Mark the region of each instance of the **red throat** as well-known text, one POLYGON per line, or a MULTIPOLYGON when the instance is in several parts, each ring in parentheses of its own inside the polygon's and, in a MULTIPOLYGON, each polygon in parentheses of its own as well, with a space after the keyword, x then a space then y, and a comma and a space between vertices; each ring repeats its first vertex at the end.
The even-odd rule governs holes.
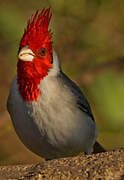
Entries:
POLYGON ((41 13, 39 15, 37 10, 36 14, 28 21, 28 24, 20 43, 20 47, 19 50, 26 46, 33 51, 33 52, 36 56, 34 57, 33 61, 26 61, 18 60, 17 67, 17 81, 19 89, 20 94, 23 100, 26 101, 32 102, 33 101, 38 101, 38 98, 41 93, 39 86, 44 77, 48 75, 49 70, 52 66, 52 40, 52 35, 51 30, 48 30, 48 28, 51 17, 50 9, 43 9, 41 13), (43 57, 40 53, 42 48, 45 48, 47 53, 43 57))
MULTIPOLYGON (((44 77, 48 75, 48 65, 39 63, 41 62, 39 61, 41 60, 37 60, 34 65, 32 62, 24 62, 20 60, 19 59, 17 66, 17 72, 18 76, 17 77, 17 81, 19 89, 19 91, 24 101, 28 101, 30 102, 34 101, 38 101, 38 98, 41 92, 40 91, 38 85, 39 87, 40 83, 44 77)), ((49 69, 51 66, 52 65, 49 65, 49 69)))

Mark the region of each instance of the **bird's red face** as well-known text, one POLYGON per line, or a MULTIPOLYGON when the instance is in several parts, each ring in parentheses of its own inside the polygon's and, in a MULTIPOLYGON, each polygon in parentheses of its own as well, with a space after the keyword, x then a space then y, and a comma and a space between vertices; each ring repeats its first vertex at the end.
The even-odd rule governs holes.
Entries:
POLYGON ((47 30, 50 22, 51 16, 50 9, 43 9, 41 13, 38 14, 38 10, 36 13, 28 22, 28 24, 20 43, 19 51, 18 55, 17 74, 17 81, 19 89, 20 94, 23 99, 23 100, 31 102, 34 101, 38 101, 38 97, 41 92, 40 91, 38 87, 38 86, 43 78, 48 75, 49 70, 52 66, 52 35, 51 30, 47 30))

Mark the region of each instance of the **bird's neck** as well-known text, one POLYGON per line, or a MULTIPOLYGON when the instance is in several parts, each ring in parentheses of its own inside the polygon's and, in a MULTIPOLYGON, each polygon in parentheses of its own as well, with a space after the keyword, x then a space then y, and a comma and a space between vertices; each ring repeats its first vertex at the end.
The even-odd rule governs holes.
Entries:
POLYGON ((30 102, 34 101, 38 101, 38 98, 41 93, 40 88, 39 90, 39 85, 44 78, 44 77, 48 75, 48 68, 45 68, 44 66, 44 73, 39 74, 41 73, 35 70, 34 72, 34 66, 33 64, 28 62, 24 62, 20 60, 19 59, 17 66, 17 80, 19 91, 20 94, 23 100, 26 101, 30 102))

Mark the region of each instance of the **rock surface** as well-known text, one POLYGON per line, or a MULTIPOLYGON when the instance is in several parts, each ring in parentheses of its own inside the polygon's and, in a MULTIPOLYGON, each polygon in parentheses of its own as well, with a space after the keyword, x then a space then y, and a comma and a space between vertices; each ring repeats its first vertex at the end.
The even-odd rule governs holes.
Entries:
POLYGON ((35 165, 26 165, 6 166, 0 166, 0 180, 4 180, 9 179, 9 180, 13 179, 17 179, 24 180, 22 179, 31 180, 35 180, 33 179, 40 180, 45 179, 52 180, 56 179, 61 180, 66 180, 70 179, 79 180, 86 180, 84 179, 93 180, 123 180, 124 178, 124 149, 120 149, 120 150, 90 155, 84 156, 86 155, 80 155, 76 157, 69 158, 57 159, 45 162, 35 165))

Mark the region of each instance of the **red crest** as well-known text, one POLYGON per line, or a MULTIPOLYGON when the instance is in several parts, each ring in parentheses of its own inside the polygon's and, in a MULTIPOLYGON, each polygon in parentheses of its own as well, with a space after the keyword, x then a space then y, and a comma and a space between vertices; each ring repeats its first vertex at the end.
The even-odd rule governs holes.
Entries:
POLYGON ((33 14, 32 16, 29 20, 23 36, 20 43, 20 48, 24 47, 25 46, 29 46, 30 49, 35 52, 36 51, 37 51, 44 45, 48 47, 50 51, 51 48, 52 50, 52 35, 51 30, 48 30, 48 27, 51 19, 52 13, 50 12, 50 8, 46 9, 45 8, 39 13, 38 9, 33 17, 33 14))

